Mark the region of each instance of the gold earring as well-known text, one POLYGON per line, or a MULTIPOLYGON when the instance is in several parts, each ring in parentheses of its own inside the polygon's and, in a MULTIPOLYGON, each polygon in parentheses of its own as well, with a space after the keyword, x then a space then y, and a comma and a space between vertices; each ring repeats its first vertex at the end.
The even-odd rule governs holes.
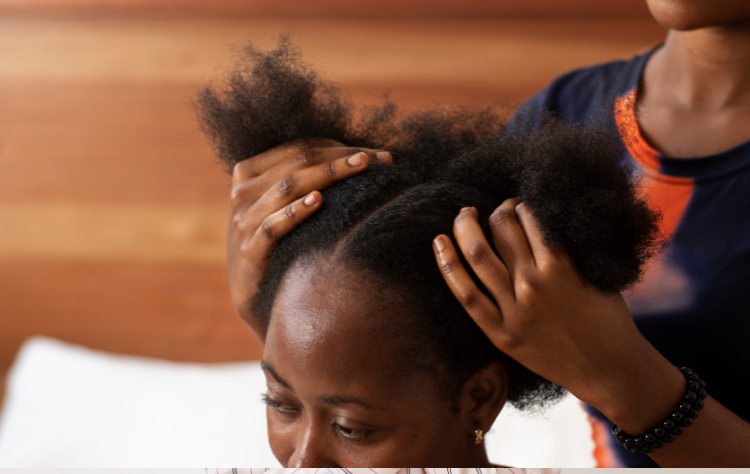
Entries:
POLYGON ((474 443, 477 444, 482 444, 483 440, 483 430, 475 430, 474 433, 474 443))

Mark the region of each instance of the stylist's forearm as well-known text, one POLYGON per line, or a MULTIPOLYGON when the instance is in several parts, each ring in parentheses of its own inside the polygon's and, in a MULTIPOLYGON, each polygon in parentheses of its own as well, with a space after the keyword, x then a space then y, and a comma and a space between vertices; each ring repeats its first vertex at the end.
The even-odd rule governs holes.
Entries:
MULTIPOLYGON (((623 367, 618 368, 616 377, 602 384, 600 400, 591 400, 591 404, 601 411, 615 423, 628 433, 635 435, 645 434, 666 420, 682 401, 686 392, 686 378, 650 345, 623 357, 623 367)), ((709 396, 704 400, 705 405, 691 426, 687 427, 682 435, 660 449, 656 449, 648 455, 662 467, 750 467, 750 425, 709 396)), ((711 386, 707 384, 709 395, 711 386)))
MULTIPOLYGON (((479 289, 462 263, 450 237, 439 235, 434 242, 437 263, 448 285, 471 317, 496 347, 529 369, 567 389, 575 396, 598 409, 632 436, 644 435, 663 423, 679 406, 687 392, 686 378, 644 338, 638 329, 621 294, 617 292, 604 292, 584 283, 569 256, 558 247, 546 246, 541 229, 527 208, 509 199, 493 214, 502 218, 490 220, 497 256, 490 246, 472 208, 462 210, 453 226, 456 240, 468 264, 490 293, 491 297, 479 289)), ((694 423, 672 442, 647 454, 663 467, 750 467, 750 425, 709 397, 694 423)), ((707 380, 706 391, 711 395, 711 380, 707 380)))

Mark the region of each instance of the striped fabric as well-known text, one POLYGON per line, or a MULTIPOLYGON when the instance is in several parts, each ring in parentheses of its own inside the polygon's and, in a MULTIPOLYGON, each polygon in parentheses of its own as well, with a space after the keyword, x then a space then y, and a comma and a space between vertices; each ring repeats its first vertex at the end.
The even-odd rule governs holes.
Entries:
POLYGON ((327 468, 205 468, 206 474, 560 474, 560 468, 442 468, 327 468))

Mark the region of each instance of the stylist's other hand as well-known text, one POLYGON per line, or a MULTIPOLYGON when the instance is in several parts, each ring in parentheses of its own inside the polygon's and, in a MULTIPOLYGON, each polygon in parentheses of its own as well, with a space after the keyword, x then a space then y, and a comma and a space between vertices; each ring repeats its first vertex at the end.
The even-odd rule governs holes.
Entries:
POLYGON ((681 374, 640 334, 620 293, 603 292, 584 282, 564 249, 546 246, 542 231, 527 205, 518 203, 517 199, 508 199, 489 217, 492 235, 497 255, 485 238, 477 220, 476 208, 464 208, 454 222, 454 233, 464 257, 491 295, 492 299, 480 291, 462 264, 450 238, 442 234, 435 239, 434 248, 440 269, 452 291, 472 318, 499 349, 539 375, 566 388, 578 398, 596 407, 614 420, 632 419, 628 411, 637 405, 640 416, 627 427, 636 432, 642 426, 646 429, 663 415, 664 408, 680 397, 684 382, 681 374), (664 393, 653 393, 653 387, 661 387, 664 393), (647 388, 652 392, 643 394, 640 387, 647 388))
POLYGON ((265 340, 265 333, 253 314, 252 301, 265 274, 269 255, 277 241, 320 208, 323 200, 319 190, 367 169, 370 160, 392 163, 391 154, 380 150, 353 148, 331 140, 317 140, 285 144, 235 164, 233 172, 227 241, 227 255, 231 296, 237 313, 251 328, 262 344, 265 340))

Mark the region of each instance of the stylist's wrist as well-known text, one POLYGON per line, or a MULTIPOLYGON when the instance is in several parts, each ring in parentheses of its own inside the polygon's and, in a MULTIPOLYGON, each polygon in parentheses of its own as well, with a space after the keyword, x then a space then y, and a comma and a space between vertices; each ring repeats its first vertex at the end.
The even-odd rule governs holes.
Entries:
POLYGON ((597 382, 593 382, 598 388, 594 391, 598 396, 586 402, 593 406, 628 433, 641 434, 651 430, 664 421, 681 401, 685 393, 685 379, 679 370, 675 367, 644 339, 641 344, 622 354, 620 366, 612 370, 610 374, 597 382))

